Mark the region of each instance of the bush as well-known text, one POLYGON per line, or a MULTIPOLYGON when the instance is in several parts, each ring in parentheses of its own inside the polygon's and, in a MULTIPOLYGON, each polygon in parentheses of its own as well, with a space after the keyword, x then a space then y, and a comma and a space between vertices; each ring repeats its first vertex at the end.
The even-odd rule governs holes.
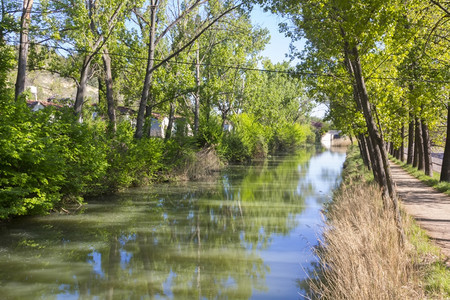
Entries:
POLYGON ((237 134, 233 133, 226 133, 223 138, 218 150, 220 156, 224 157, 227 161, 234 162, 248 162, 251 158, 250 154, 248 153, 248 149, 246 149, 241 139, 237 134))
POLYGON ((244 113, 233 117, 232 120, 235 128, 233 132, 224 134, 222 141, 219 148, 219 153, 229 161, 240 162, 247 162, 255 158, 263 158, 267 156, 269 151, 273 153, 278 152, 291 152, 295 150, 305 143, 314 143, 314 134, 309 125, 303 125, 296 123, 284 123, 280 124, 275 128, 263 125, 258 122, 253 115, 244 113))
POLYGON ((226 135, 222 142, 221 148, 222 148, 220 152, 230 161, 240 162, 247 161, 253 158, 263 158, 267 156, 268 152, 268 140, 270 139, 271 133, 269 130, 255 120, 254 116, 244 113, 239 115, 234 116, 232 120, 235 126, 235 131, 227 135, 226 135))
POLYGON ((108 191, 116 191, 131 185, 135 179, 133 171, 129 168, 129 160, 128 155, 130 146, 133 141, 133 131, 129 122, 122 122, 117 125, 117 131, 114 137, 111 138, 109 142, 108 159, 108 163, 109 165, 107 174, 109 175, 104 178, 104 184, 108 191))
POLYGON ((117 135, 109 138, 105 133, 107 124, 101 120, 78 123, 71 109, 67 108, 55 110, 50 107, 36 112, 31 112, 23 98, 16 102, 0 100, 0 220, 13 215, 42 214, 51 210, 56 204, 65 199, 81 201, 84 196, 98 194, 126 187, 148 183, 161 168, 164 143, 161 139, 147 139, 135 140, 130 125, 120 124, 117 135))
POLYGON ((52 158, 53 154, 58 152, 57 145, 40 134, 43 128, 33 119, 24 99, 15 103, 4 101, 0 102, 0 114, 1 118, 0 133, 0 218, 4 218, 12 214, 21 215, 31 212, 38 212, 49 209, 58 198, 58 188, 64 180, 61 169, 61 162, 59 157, 52 158))
POLYGON ((105 175, 107 163, 104 142, 98 128, 87 124, 79 124, 73 121, 73 113, 63 110, 56 111, 51 108, 32 113, 23 98, 16 102, 2 101, 0 105, 1 116, 0 135, 0 167, 1 171, 0 188, 0 218, 5 218, 11 215, 21 215, 47 212, 64 196, 72 196, 76 197, 96 191, 98 187, 98 179, 105 175))
POLYGON ((162 139, 158 138, 145 138, 137 140, 133 138, 133 129, 128 122, 123 122, 118 124, 116 135, 110 139, 109 144, 108 162, 109 166, 105 180, 105 184, 109 191, 116 191, 126 187, 143 185, 155 178, 156 174, 162 167, 162 159, 164 148, 164 143, 162 139))
POLYGON ((212 115, 207 119, 202 115, 200 122, 199 131, 196 138, 197 140, 197 145, 201 148, 219 144, 222 138, 223 132, 221 124, 221 121, 218 116, 212 115))
POLYGON ((296 123, 292 124, 286 123, 280 126, 274 133, 274 141, 272 147, 273 151, 281 151, 283 152, 292 151, 299 147, 306 142, 314 141, 314 134, 311 129, 309 125, 303 125, 296 123))

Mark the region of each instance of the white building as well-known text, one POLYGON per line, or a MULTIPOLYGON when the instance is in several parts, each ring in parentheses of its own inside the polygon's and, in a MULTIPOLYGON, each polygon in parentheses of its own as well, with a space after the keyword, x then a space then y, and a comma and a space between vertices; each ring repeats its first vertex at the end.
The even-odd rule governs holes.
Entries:
POLYGON ((347 146, 351 144, 351 142, 350 138, 346 136, 342 136, 340 130, 331 130, 326 133, 326 134, 322 136, 321 140, 321 144, 325 147, 327 148, 331 148, 333 146, 347 146))

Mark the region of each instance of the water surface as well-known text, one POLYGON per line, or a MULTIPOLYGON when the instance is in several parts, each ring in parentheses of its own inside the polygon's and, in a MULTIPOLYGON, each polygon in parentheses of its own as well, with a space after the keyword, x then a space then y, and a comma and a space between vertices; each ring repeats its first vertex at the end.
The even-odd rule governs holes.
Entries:
POLYGON ((345 154, 327 151, 320 153, 304 150, 293 156, 278 157, 250 166, 231 166, 213 178, 205 181, 180 184, 162 184, 140 189, 131 189, 119 195, 92 200, 76 214, 17 219, 0 227, 0 298, 5 299, 302 299, 301 283, 306 277, 306 271, 315 259, 311 249, 316 243, 322 221, 320 212, 323 203, 329 200, 332 190, 339 182, 345 154))

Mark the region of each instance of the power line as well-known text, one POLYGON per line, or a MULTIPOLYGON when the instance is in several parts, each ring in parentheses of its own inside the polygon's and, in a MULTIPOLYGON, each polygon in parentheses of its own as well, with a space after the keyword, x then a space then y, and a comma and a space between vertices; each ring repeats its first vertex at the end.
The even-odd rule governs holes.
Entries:
MULTIPOLYGON (((295 77, 324 77, 344 80, 348 79, 345 77, 341 77, 328 73, 305 72, 289 70, 271 70, 265 69, 231 65, 225 65, 209 63, 200 63, 199 65, 206 67, 210 67, 248 71, 279 74, 283 74, 295 77)), ((445 84, 450 83, 450 81, 440 80, 435 80, 401 77, 369 77, 366 79, 375 80, 387 80, 398 81, 417 82, 445 84)), ((122 57, 132 59, 147 61, 148 57, 142 57, 128 54, 124 54, 109 52, 110 56, 122 57)), ((176 60, 169 60, 167 63, 182 65, 195 65, 195 62, 180 61, 175 59, 176 60)), ((60 49, 70 53, 70 49, 61 46, 45 44, 45 47, 56 49, 60 49)), ((78 49, 73 51, 86 54, 94 54, 93 52, 86 50, 78 49)), ((30 45, 41 45, 39 42, 29 42, 30 45)), ((160 62, 165 61, 162 59, 156 59, 155 57, 154 62, 160 62)), ((18 45, 16 41, 14 45, 18 45)), ((10 40, 8 42, 14 42, 10 40)))

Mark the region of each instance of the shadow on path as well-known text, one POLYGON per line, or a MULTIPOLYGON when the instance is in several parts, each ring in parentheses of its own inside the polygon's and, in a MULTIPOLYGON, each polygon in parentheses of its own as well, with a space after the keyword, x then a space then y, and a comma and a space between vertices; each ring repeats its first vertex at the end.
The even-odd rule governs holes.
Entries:
POLYGON ((450 267, 450 197, 431 188, 409 174, 396 164, 391 163, 391 169, 393 178, 396 184, 397 190, 403 205, 407 213, 414 217, 422 228, 426 230, 430 238, 438 245, 442 248, 442 252, 447 256, 447 265, 450 267))

